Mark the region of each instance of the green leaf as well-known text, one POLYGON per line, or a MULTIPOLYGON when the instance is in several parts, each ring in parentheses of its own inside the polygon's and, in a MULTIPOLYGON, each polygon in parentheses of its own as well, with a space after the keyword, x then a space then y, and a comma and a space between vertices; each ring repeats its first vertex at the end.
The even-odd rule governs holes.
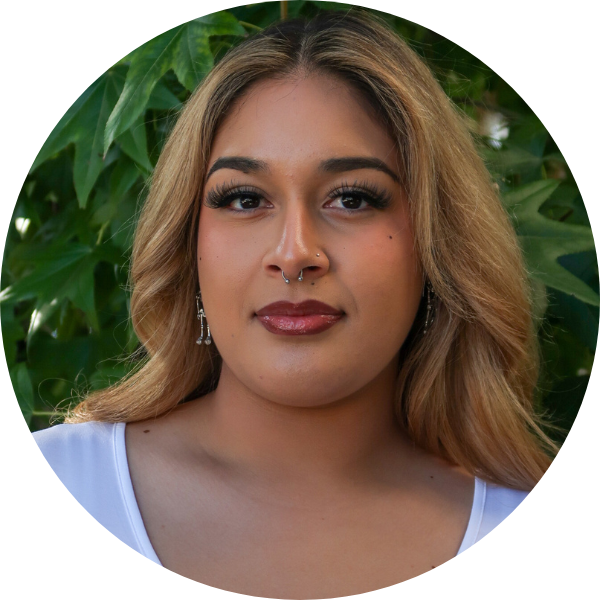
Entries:
POLYGON ((200 18, 165 32, 131 53, 131 62, 122 94, 107 122, 104 139, 104 153, 106 153, 112 142, 130 127, 149 105, 152 92, 160 78, 170 69, 174 69, 179 82, 192 92, 213 64, 213 58, 208 42, 210 36, 219 35, 246 35, 245 30, 231 14, 223 12, 200 18))
POLYGON ((595 352, 598 336, 598 310, 588 304, 583 303, 573 297, 557 291, 553 296, 552 301, 552 314, 558 317, 560 326, 569 330, 577 337, 579 341, 589 349, 592 353, 595 352))
POLYGON ((37 264, 34 270, 0 293, 0 302, 14 302, 37 297, 37 306, 41 308, 46 304, 50 304, 54 301, 60 302, 63 298, 68 298, 79 308, 84 311, 90 324, 95 329, 99 328, 94 301, 94 267, 102 258, 100 253, 86 245, 73 243, 66 248, 62 247, 46 250, 45 254, 38 259, 37 264))
POLYGON ((93 390, 102 389, 114 384, 126 376, 130 371, 132 366, 128 361, 124 360, 112 359, 114 360, 106 360, 99 364, 97 369, 91 376, 89 382, 93 390))
POLYGON ((180 107, 181 103, 177 97, 166 86, 159 82, 152 91, 147 104, 146 109, 165 110, 172 110, 180 107))
POLYGON ((2 339, 7 363, 10 369, 12 368, 17 358, 17 342, 25 338, 25 334, 23 328, 16 318, 14 312, 14 306, 1 305, 0 309, 1 311, 2 333, 2 339))
POLYGON ((210 29, 201 23, 192 21, 182 28, 179 46, 175 54, 172 66, 175 73, 180 82, 190 91, 194 90, 208 72, 213 67, 213 57, 209 43, 210 29))
POLYGON ((27 340, 40 329, 40 328, 60 307, 57 299, 54 299, 50 302, 38 303, 31 316, 30 324, 27 335, 27 340))
POLYGON ((124 152, 150 174, 154 168, 148 156, 146 130, 142 119, 138 119, 133 125, 118 138, 118 142, 124 152))
POLYGON ((118 203, 121 198, 129 191, 141 175, 139 168, 129 160, 125 159, 121 159, 116 165, 111 175, 109 185, 110 203, 118 203))
POLYGON ((540 158, 543 156, 548 137, 548 133, 541 121, 534 115, 532 114, 525 117, 521 117, 516 123, 511 126, 509 139, 504 142, 504 146, 509 149, 520 149, 540 158))
POLYGON ((533 202, 536 207, 536 211, 544 204, 557 188, 560 182, 549 179, 537 181, 533 183, 517 188, 503 195, 502 201, 506 209, 510 212, 518 206, 528 202, 533 202))
POLYGON ((567 165, 567 163, 563 155, 559 152, 552 152, 544 155, 544 160, 547 161, 554 161, 563 164, 563 165, 567 165))
MULTIPOLYGON (((552 218, 553 211, 550 209, 558 208, 563 215, 573 211, 574 207, 574 202, 579 194, 578 188, 574 185, 566 184, 562 184, 542 206, 542 210, 545 215, 552 218)), ((558 218, 558 220, 563 220, 562 218, 558 218)))
POLYGON ((31 171, 35 170, 39 165, 71 143, 75 143, 75 157, 73 171, 74 185, 80 207, 85 208, 90 193, 98 177, 105 165, 103 158, 103 135, 108 118, 116 104, 124 84, 124 70, 119 68, 113 68, 103 75, 75 102, 55 128, 45 143, 33 164, 31 171))
MULTIPOLYGON (((142 174, 140 167, 127 157, 123 156, 117 163, 110 177, 108 191, 108 198, 104 198, 97 209, 91 217, 90 223, 100 227, 103 236, 106 229, 110 227, 114 222, 116 217, 122 212, 123 203, 128 201, 127 194, 134 185, 139 179, 142 174)), ((114 261, 115 264, 119 264, 123 261, 118 256, 114 261)))
POLYGON ((79 130, 78 125, 81 113, 89 110, 89 106, 94 104, 93 100, 98 90, 103 85, 105 76, 103 75, 92 84, 74 103, 67 111, 53 130, 45 142, 37 156, 29 172, 34 171, 44 162, 69 144, 77 139, 79 134, 79 130))
MULTIPOLYGON (((589 376, 573 376, 561 380, 553 386, 553 389, 545 397, 543 403, 543 408, 544 414, 547 414, 552 423, 561 429, 555 429, 549 432, 554 439, 560 444, 564 443, 565 437, 577 416, 580 407, 583 401, 589 380, 589 376)), ((571 355, 575 349, 571 349, 571 355)))
POLYGON ((27 424, 29 424, 33 415, 34 405, 34 395, 33 388, 27 367, 25 363, 18 363, 10 372, 11 380, 19 405, 27 424))
POLYGON ((123 91, 107 122, 104 137, 104 153, 106 153, 112 142, 132 125, 145 109, 153 89, 158 81, 172 65, 175 49, 180 37, 183 26, 179 26, 163 33, 134 51, 123 91))
POLYGON ((538 210, 560 183, 553 180, 540 180, 526 185, 504 196, 504 204, 512 213, 528 266, 533 275, 546 285, 573 296, 589 304, 598 305, 600 299, 597 293, 581 280, 559 264, 557 259, 562 256, 594 249, 594 242, 591 229, 585 226, 568 224, 546 218, 538 210))
POLYGON ((514 148, 502 150, 484 149, 483 156, 491 171, 503 175, 508 175, 518 173, 524 170, 529 170, 541 167, 543 162, 542 158, 523 149, 515 147, 514 148))
POLYGON ((198 23, 206 27, 210 35, 223 35, 246 36, 246 31, 236 18, 235 16, 230 13, 222 10, 221 12, 213 13, 196 19, 192 22, 198 23))

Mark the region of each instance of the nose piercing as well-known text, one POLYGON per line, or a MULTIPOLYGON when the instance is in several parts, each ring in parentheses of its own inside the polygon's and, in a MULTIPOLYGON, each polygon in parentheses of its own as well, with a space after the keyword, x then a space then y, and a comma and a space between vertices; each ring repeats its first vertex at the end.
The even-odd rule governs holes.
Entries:
MULTIPOLYGON (((288 284, 290 283, 290 279, 286 277, 284 272, 282 269, 282 277, 286 284, 288 284)), ((300 282, 304 281, 303 280, 303 269, 301 269, 299 275, 297 279, 300 282)), ((320 253, 316 253, 316 257, 320 257, 320 253)))
MULTIPOLYGON (((290 279, 286 278, 285 274, 284 273, 282 269, 282 276, 286 284, 288 284, 290 283, 290 279)), ((299 282, 303 281, 303 269, 301 269, 298 279, 299 282)))

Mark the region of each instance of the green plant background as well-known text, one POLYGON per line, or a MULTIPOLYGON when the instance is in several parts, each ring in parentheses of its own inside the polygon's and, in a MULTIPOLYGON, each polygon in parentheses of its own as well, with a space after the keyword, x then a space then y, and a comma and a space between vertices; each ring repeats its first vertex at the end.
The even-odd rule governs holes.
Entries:
MULTIPOLYGON (((136 217, 147 190, 146 184, 167 135, 183 103, 217 60, 232 46, 281 17, 311 16, 323 10, 346 10, 351 6, 328 2, 300 1, 246 5, 196 19, 170 30, 139 47, 97 79, 68 110, 41 149, 19 194, 7 239, 2 269, 0 304, 4 347, 13 385, 24 417, 33 431, 60 421, 62 412, 87 391, 99 389, 124 376, 132 364, 126 359, 139 344, 128 320, 127 269, 136 217)), ((394 16, 378 12, 427 62, 450 98, 469 116, 484 159, 500 190, 521 241, 535 293, 544 366, 537 393, 538 408, 564 430, 550 433, 561 442, 574 420, 587 386, 598 335, 598 269, 592 234, 581 195, 563 156, 541 122, 508 84, 471 54, 426 28, 394 16)))

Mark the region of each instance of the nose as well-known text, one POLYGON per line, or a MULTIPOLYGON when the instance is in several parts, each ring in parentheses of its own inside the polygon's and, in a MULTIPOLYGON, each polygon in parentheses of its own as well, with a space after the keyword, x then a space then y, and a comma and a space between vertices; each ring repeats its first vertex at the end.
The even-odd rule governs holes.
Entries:
POLYGON ((265 255, 264 266, 268 274, 273 277, 283 277, 288 282, 315 280, 320 278, 328 272, 330 267, 329 260, 323 247, 317 218, 302 201, 289 203, 278 218, 273 220, 274 234, 272 242, 272 249, 265 255))

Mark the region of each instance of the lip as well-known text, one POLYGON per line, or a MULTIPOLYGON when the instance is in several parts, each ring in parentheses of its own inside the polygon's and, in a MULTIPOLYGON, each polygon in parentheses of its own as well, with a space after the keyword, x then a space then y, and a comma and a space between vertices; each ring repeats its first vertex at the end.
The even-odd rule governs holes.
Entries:
POLYGON ((261 323, 269 332, 280 335, 312 335, 323 332, 333 326, 344 316, 344 312, 317 300, 308 300, 298 303, 293 303, 285 301, 280 301, 267 305, 255 313, 261 323))
POLYGON ((280 301, 272 303, 262 308, 255 313, 258 317, 266 316, 293 316, 291 317, 314 315, 343 315, 343 312, 325 303, 315 300, 308 300, 298 303, 294 303, 287 301, 280 301))

